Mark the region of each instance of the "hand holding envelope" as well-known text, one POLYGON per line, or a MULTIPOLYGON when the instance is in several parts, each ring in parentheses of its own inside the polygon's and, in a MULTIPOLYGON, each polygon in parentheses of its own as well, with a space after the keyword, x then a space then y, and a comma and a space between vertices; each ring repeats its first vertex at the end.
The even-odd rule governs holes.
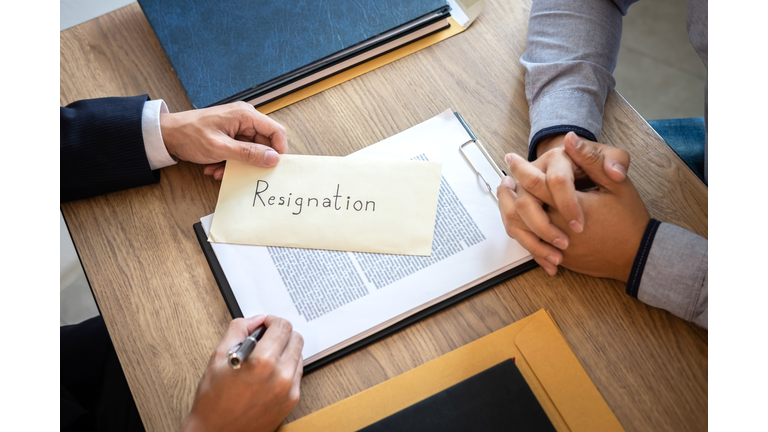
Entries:
POLYGON ((441 174, 441 163, 434 162, 291 155, 283 155, 279 164, 272 168, 259 168, 228 160, 209 236, 210 242, 380 253, 429 256, 431 252, 441 174))

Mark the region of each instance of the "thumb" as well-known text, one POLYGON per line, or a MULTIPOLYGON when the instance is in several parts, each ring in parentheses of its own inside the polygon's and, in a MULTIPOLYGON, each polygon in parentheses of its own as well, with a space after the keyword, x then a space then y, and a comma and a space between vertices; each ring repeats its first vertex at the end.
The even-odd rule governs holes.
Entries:
POLYGON ((513 178, 509 176, 505 176, 497 188, 497 195, 504 193, 510 193, 514 196, 516 196, 516 184, 513 178))
POLYGON ((507 220, 507 215, 514 213, 515 203, 517 197, 515 180, 508 176, 505 176, 500 184, 497 188, 497 192, 496 196, 503 223, 506 225, 511 222, 507 220))
POLYGON ((630 156, 627 151, 611 146, 603 145, 604 164, 604 170, 607 176, 615 182, 621 182, 626 178, 630 163, 630 156))
POLYGON ((220 356, 224 356, 234 345, 241 343, 260 325, 264 323, 265 319, 265 315, 258 315, 248 318, 238 318, 231 321, 228 329, 217 347, 216 351, 220 356))
POLYGON ((615 183, 622 182, 626 177, 626 173, 629 167, 630 156, 626 151, 610 146, 586 140, 579 137, 573 132, 569 132, 564 139, 564 144, 566 152, 576 165, 580 167, 593 182, 603 187, 615 183))
POLYGON ((277 165, 280 160, 280 156, 273 148, 263 144, 235 140, 226 136, 226 140, 225 160, 237 160, 252 165, 260 167, 273 167, 277 165))

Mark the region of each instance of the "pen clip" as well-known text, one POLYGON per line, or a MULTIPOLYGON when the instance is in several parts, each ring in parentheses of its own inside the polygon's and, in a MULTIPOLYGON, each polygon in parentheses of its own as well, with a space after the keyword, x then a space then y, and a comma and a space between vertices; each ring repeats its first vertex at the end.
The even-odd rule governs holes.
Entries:
POLYGON ((233 346, 228 352, 228 356, 230 356, 236 352, 238 352, 237 351, 243 343, 241 342, 239 342, 233 346))

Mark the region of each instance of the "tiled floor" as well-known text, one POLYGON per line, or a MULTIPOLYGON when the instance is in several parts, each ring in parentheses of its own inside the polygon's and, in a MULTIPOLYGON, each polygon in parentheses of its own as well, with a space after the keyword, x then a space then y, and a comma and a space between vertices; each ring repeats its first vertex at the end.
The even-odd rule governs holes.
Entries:
POLYGON ((704 116, 704 102, 707 73, 702 62, 688 41, 686 26, 687 0, 643 0, 631 6, 624 20, 622 43, 617 67, 614 73, 617 83, 616 88, 633 107, 647 120, 704 116))
POLYGON ((134 0, 60 0, 60 31, 69 28, 96 17, 107 13, 135 2, 134 0))
POLYGON ((75 324, 92 317, 98 315, 98 309, 94 300, 84 273, 81 266, 64 221, 60 215, 60 325, 75 324))
MULTIPOLYGON (((688 41, 686 26, 686 0, 645 0, 631 6, 624 22, 622 45, 615 74, 618 90, 631 105, 647 120, 670 118, 697 117, 704 115, 704 92, 707 76, 705 68, 688 41)), ((66 229, 62 223, 61 248, 62 258, 60 304, 60 321, 62 325, 76 323, 98 313, 85 277, 79 266, 66 229)), ((62 29, 90 19, 103 13, 106 4, 126 4, 127 0, 61 0, 62 20, 62 29), (66 10, 67 20, 63 19, 66 10)))

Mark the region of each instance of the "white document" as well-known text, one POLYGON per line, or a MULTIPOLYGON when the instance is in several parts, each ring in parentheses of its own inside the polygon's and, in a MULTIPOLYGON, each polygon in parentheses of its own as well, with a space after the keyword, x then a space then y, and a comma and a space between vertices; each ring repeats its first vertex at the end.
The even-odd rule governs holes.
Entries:
MULTIPOLYGON (((352 154, 347 157, 429 160, 443 163, 432 252, 430 257, 345 252, 211 243, 212 247, 244 315, 271 314, 288 319, 305 340, 303 353, 305 366, 390 326, 399 321, 532 259, 529 253, 506 234, 495 199, 459 152, 459 146, 471 138, 450 109, 437 116, 394 136, 352 154)), ((208 235, 213 214, 200 219, 208 235)))

